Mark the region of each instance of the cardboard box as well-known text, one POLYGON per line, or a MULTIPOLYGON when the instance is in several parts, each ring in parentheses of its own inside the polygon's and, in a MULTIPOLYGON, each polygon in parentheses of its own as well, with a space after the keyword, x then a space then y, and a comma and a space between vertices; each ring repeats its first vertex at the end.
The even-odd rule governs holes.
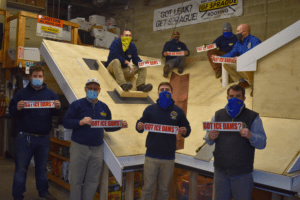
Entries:
POLYGON ((27 4, 27 0, 18 0, 18 3, 27 4))
POLYGON ((115 34, 119 36, 120 34, 120 28, 116 27, 114 28, 110 28, 108 31, 115 34))
POLYGON ((35 6, 36 5, 36 1, 35 3, 36 0, 27 0, 27 4, 30 5, 35 6))
POLYGON ((114 177, 109 177, 109 181, 108 184, 109 186, 118 184, 116 178, 114 177))
POLYGON ((134 199, 140 199, 141 198, 141 194, 142 188, 140 187, 138 188, 134 188, 134 199))
POLYGON ((92 25, 98 24, 105 25, 105 16, 93 15, 91 16, 89 16, 89 23, 92 25))
POLYGON ((121 200, 121 191, 117 191, 113 192, 109 192, 108 195, 108 200, 121 200))
POLYGON ((92 26, 91 25, 91 30, 96 29, 94 28, 99 29, 106 31, 107 31, 107 26, 103 25, 97 24, 92 26))
POLYGON ((39 7, 45 8, 45 0, 36 0, 36 6, 39 7))
POLYGON ((142 181, 142 172, 140 171, 138 172, 134 172, 134 181, 142 181))

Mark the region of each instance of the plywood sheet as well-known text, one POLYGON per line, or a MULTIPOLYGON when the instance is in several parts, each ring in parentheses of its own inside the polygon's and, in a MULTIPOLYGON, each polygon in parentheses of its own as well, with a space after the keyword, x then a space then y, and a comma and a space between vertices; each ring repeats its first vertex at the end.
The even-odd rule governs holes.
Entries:
MULTIPOLYGON (((128 120, 129 128, 117 132, 109 133, 105 133, 105 139, 112 150, 117 157, 137 155, 144 154, 146 150, 145 144, 147 133, 140 134, 135 129, 136 121, 141 117, 143 112, 147 105, 139 104, 115 104, 106 91, 111 91, 110 86, 106 82, 101 75, 89 70, 82 58, 97 59, 101 61, 106 61, 109 50, 103 50, 90 47, 86 47, 54 42, 52 41, 45 41, 46 46, 68 82, 76 94, 78 98, 85 97, 84 86, 87 79, 91 77, 99 79, 101 86, 101 92, 98 98, 107 104, 111 110, 113 119, 119 119, 128 120)), ((185 149, 177 151, 179 153, 194 156, 196 155, 195 150, 203 144, 205 133, 202 129, 202 121, 211 121, 211 118, 217 110, 222 108, 227 104, 226 93, 228 88, 223 88, 219 79, 215 79, 213 71, 208 62, 195 62, 189 64, 185 69, 183 74, 189 74, 189 83, 187 117, 190 122, 192 130, 190 137, 185 139, 185 149)), ((300 120, 268 118, 262 117, 267 137, 267 147, 263 150, 256 150, 255 165, 255 169, 274 173, 278 174, 282 174, 298 152, 300 148, 300 144, 298 132, 300 125, 300 120)), ((147 68, 147 83, 153 83, 153 91, 147 93, 153 101, 157 101, 158 95, 157 88, 160 82, 170 80, 162 77, 164 62, 162 62, 162 66, 147 68)), ((252 99, 249 94, 251 90, 248 88, 246 91, 246 99, 245 103, 248 108, 252 108, 252 99)), ((154 60, 155 58, 141 56, 141 60, 154 60)), ((268 98, 271 102, 275 97, 274 94, 269 94, 268 98)), ((255 99, 261 94, 255 93, 255 99)), ((173 70, 177 73, 177 69, 173 70)))
POLYGON ((261 116, 295 119, 300 119, 300 64, 300 37, 273 52, 267 56, 259 60, 257 66, 257 72, 255 72, 254 83, 254 88, 253 109, 259 112, 261 116))

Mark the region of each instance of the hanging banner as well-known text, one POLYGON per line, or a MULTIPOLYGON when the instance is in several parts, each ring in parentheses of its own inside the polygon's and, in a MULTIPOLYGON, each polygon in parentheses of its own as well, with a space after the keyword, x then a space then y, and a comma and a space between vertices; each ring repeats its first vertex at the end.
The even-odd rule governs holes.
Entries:
POLYGON ((203 122, 203 130, 206 131, 218 130, 219 131, 239 131, 243 128, 243 123, 241 122, 203 122))
POLYGON ((40 15, 38 16, 37 29, 37 33, 36 31, 37 36, 47 37, 50 38, 59 39, 61 40, 63 36, 63 20, 58 19, 40 15))
POLYGON ((192 1, 188 1, 170 6, 154 10, 153 31, 163 30, 167 29, 174 28, 176 23, 177 23, 176 27, 184 26, 222 19, 240 16, 243 14, 243 0, 194 0, 192 1))

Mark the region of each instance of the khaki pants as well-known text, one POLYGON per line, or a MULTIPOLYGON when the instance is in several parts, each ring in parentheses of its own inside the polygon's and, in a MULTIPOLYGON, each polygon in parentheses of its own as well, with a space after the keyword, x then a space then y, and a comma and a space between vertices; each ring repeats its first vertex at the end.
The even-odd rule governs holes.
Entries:
POLYGON ((144 169, 144 185, 142 189, 141 200, 152 200, 154 195, 154 191, 156 183, 157 181, 157 200, 168 200, 169 198, 169 185, 171 180, 173 176, 175 160, 168 160, 151 158, 146 156, 145 158, 144 169))
POLYGON ((138 66, 134 65, 133 66, 134 70, 134 74, 131 74, 130 72, 130 68, 128 67, 122 70, 121 63, 118 59, 115 59, 111 61, 108 66, 107 69, 111 75, 112 75, 115 77, 116 81, 120 86, 127 83, 127 82, 125 79, 133 76, 138 73, 138 77, 136 81, 136 85, 137 87, 145 83, 147 72, 146 68, 138 68, 138 66))
POLYGON ((224 52, 220 51, 216 49, 212 49, 214 50, 209 50, 207 53, 208 59, 210 63, 212 68, 213 68, 214 72, 217 73, 217 72, 222 70, 222 64, 220 63, 214 63, 212 58, 210 57, 213 55, 221 56, 227 54, 224 52))
POLYGON ((70 200, 93 200, 96 192, 100 177, 100 175, 103 163, 103 144, 100 146, 95 146, 91 147, 77 143, 72 140, 70 150, 70 171, 71 175, 70 180, 71 187, 70 192, 70 200))
POLYGON ((254 72, 237 72, 237 69, 236 64, 224 64, 224 69, 226 69, 226 70, 233 79, 234 81, 238 81, 243 78, 244 79, 248 82, 251 88, 253 89, 253 84, 254 72))

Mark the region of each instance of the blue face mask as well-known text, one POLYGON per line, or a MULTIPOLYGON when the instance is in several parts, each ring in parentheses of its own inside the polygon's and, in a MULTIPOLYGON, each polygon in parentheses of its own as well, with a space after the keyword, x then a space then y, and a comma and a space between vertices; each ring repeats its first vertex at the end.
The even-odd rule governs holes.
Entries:
POLYGON ((91 90, 87 90, 87 98, 93 101, 94 100, 97 98, 98 94, 98 92, 96 91, 91 90))
POLYGON ((170 92, 166 91, 163 91, 159 93, 159 96, 158 103, 160 106, 161 107, 164 109, 168 107, 172 104, 172 96, 170 92))
POLYGON ((178 39, 176 39, 174 37, 171 41, 172 43, 176 43, 180 40, 178 39))
POLYGON ((230 98, 228 101, 228 105, 227 103, 229 114, 231 117, 232 118, 234 119, 239 113, 241 108, 244 106, 244 102, 241 100, 237 98, 233 97, 234 98, 230 98))
POLYGON ((233 33, 231 31, 229 32, 223 32, 223 36, 226 38, 228 38, 232 37, 233 33))
POLYGON ((38 87, 42 86, 43 82, 43 79, 33 78, 32 79, 32 85, 35 87, 40 88, 38 87))

